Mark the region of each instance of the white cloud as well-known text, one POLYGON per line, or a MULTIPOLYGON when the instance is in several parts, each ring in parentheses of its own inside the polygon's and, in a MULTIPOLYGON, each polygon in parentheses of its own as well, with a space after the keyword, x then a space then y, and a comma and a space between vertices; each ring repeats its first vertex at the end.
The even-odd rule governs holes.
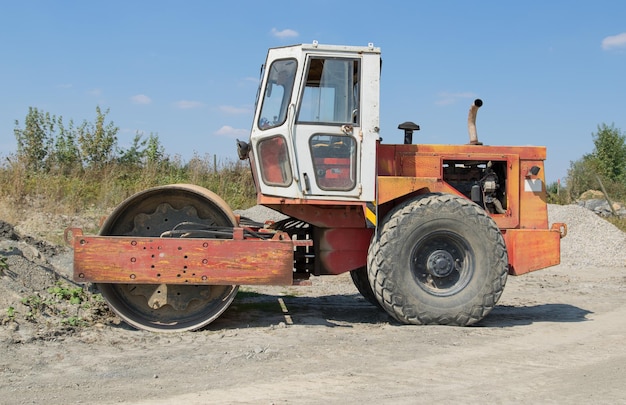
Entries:
POLYGON ((220 136, 224 136, 232 138, 239 138, 247 136, 249 133, 249 131, 245 129, 237 129, 227 125, 224 125, 213 134, 220 136))
POLYGON ((605 37, 602 41, 602 50, 610 50, 620 48, 626 48, 626 32, 611 36, 605 37))
POLYGON ((271 33, 274 37, 281 38, 281 39, 286 38, 296 37, 300 35, 297 31, 290 29, 285 29, 280 31, 275 28, 272 28, 271 33))
POLYGON ((223 106, 219 106, 219 110, 222 112, 229 114, 246 114, 251 113, 251 110, 248 108, 243 107, 243 108, 226 105, 221 105, 223 106))
POLYGON ((476 94, 469 92, 462 92, 458 93, 440 92, 437 97, 438 98, 435 102, 436 105, 449 105, 454 104, 460 100, 471 99, 476 98, 476 94))
POLYGON ((181 109, 191 109, 203 107, 204 105, 203 103, 198 101, 185 100, 181 100, 174 103, 175 107, 181 109))
POLYGON ((95 89, 90 89, 88 92, 89 95, 93 96, 98 97, 102 94, 102 90, 98 88, 93 88, 95 89))
POLYGON ((152 101, 152 99, 151 98, 147 96, 142 94, 139 94, 131 97, 131 101, 135 104, 139 104, 144 105, 150 104, 152 101))

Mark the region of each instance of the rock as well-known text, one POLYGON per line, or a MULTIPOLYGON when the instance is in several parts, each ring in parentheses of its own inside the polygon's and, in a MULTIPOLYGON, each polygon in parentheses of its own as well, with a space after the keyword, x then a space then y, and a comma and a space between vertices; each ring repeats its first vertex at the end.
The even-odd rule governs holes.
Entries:
POLYGON ((590 199, 582 201, 578 201, 577 204, 578 205, 592 211, 598 215, 604 217, 609 217, 614 215, 613 210, 617 216, 622 217, 626 217, 626 208, 622 203, 618 202, 614 202, 612 205, 613 211, 611 208, 606 199, 590 199))

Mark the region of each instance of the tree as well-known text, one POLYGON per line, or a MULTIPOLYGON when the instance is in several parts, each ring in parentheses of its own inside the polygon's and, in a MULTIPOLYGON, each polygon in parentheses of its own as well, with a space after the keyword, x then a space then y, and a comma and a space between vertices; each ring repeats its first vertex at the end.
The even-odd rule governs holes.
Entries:
POLYGON ((586 154, 580 159, 570 163, 567 179, 567 186, 570 196, 575 199, 588 189, 595 189, 599 187, 598 178, 602 181, 609 193, 618 196, 626 195, 626 137, 613 125, 602 124, 597 126, 598 132, 592 134, 595 149, 590 154, 586 154))
POLYGON ((151 133, 147 139, 142 139, 143 134, 137 132, 133 140, 131 147, 127 149, 121 149, 118 151, 119 157, 118 161, 123 164, 136 166, 139 167, 159 163, 163 160, 165 153, 163 146, 160 143, 158 136, 151 133))
POLYGON ((147 164, 153 164, 161 162, 165 156, 165 152, 164 148, 161 144, 159 138, 157 134, 150 133, 149 137, 147 141, 147 146, 145 150, 145 156, 147 164))
POLYGON ((599 175, 611 181, 618 182, 622 182, 626 181, 626 139, 619 129, 615 128, 613 124, 609 127, 604 123, 598 126, 598 131, 593 137, 595 148, 592 154, 599 175))
POLYGON ((576 199, 584 192, 591 189, 598 189, 598 184, 595 175, 597 171, 595 161, 591 157, 591 155, 586 155, 577 161, 571 162, 567 177, 567 188, 570 196, 576 199))
POLYGON ((54 146, 53 156, 54 163, 61 172, 66 174, 74 169, 81 168, 82 164, 76 138, 76 132, 73 121, 71 119, 67 128, 63 124, 62 116, 57 119, 58 133, 54 146))
POLYGON ((17 151, 18 159, 23 162, 27 170, 34 171, 41 171, 47 168, 47 162, 51 152, 51 148, 54 137, 55 124, 56 118, 48 113, 41 112, 37 108, 29 107, 29 111, 25 119, 25 126, 23 130, 19 126, 19 121, 15 120, 15 127, 14 132, 17 143, 17 151))
POLYGON ((95 123, 84 121, 78 129, 78 143, 82 160, 86 165, 98 168, 104 166, 109 163, 114 159, 115 148, 117 143, 117 135, 120 127, 116 127, 112 121, 105 125, 106 116, 109 112, 108 108, 103 114, 99 106, 96 109, 96 119, 95 123))
POLYGON ((118 153, 119 155, 118 161, 123 164, 131 166, 141 166, 142 161, 145 153, 145 147, 148 140, 142 140, 142 136, 140 133, 136 133, 132 144, 130 148, 126 149, 120 149, 118 153))

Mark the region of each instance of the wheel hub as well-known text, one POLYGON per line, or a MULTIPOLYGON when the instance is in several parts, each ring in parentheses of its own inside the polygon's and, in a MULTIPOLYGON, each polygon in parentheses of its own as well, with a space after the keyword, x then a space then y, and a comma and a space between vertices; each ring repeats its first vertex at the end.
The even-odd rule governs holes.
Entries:
POLYGON ((142 284, 132 285, 130 293, 135 296, 142 296, 146 298, 149 307, 156 310, 166 305, 171 305, 177 311, 185 311, 192 300, 205 300, 210 299, 211 295, 210 286, 201 286, 172 285, 162 284, 158 285, 142 284))
POLYGON ((442 250, 436 250, 430 254, 427 260, 427 266, 426 266, 428 273, 433 276, 441 278, 449 276, 455 269, 455 261, 453 257, 449 252, 442 250))

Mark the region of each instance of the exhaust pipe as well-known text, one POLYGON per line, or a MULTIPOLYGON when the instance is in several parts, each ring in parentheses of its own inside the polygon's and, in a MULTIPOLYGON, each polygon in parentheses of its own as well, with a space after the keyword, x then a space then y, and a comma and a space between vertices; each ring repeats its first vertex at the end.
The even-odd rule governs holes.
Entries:
POLYGON ((469 144, 472 145, 482 145, 482 143, 478 141, 476 126, 476 117, 478 109, 483 105, 482 99, 475 99, 473 103, 470 108, 468 116, 468 129, 470 141, 469 144))

